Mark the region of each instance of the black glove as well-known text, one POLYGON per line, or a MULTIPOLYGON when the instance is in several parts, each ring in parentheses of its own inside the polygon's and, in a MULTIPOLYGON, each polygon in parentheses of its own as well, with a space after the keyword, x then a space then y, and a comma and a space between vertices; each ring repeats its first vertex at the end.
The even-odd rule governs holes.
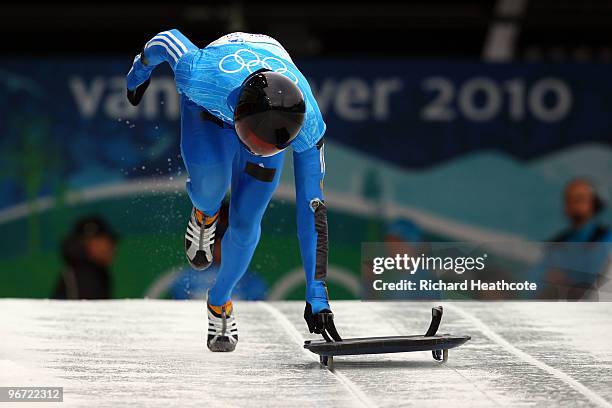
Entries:
POLYGON ((140 102, 144 94, 150 83, 150 79, 147 79, 147 80, 138 86, 135 90, 131 90, 127 89, 127 97, 129 101, 133 106, 137 106, 140 102))
POLYGON ((304 313, 304 318, 308 326, 310 333, 321 334, 327 342, 336 341, 343 341, 338 333, 334 323, 333 314, 330 309, 324 309, 316 314, 312 314, 312 306, 307 301, 304 313))

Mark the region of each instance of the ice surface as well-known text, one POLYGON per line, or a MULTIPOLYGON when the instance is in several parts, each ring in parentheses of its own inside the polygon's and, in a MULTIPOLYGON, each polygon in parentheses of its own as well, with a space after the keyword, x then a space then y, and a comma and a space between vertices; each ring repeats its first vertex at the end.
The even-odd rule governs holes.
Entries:
MULTIPOLYGON (((236 352, 227 354, 209 352, 204 344, 205 310, 203 302, 144 300, 99 301, 55 301, 2 299, 0 303, 0 386, 64 386, 64 403, 30 404, 36 407, 108 406, 195 407, 336 407, 359 406, 397 407, 404 406, 539 406, 612 406, 612 303, 447 303, 440 333, 471 334, 472 340, 460 348, 450 351, 447 365, 434 362, 429 352, 337 357, 335 374, 319 367, 317 356, 301 348, 303 339, 315 337, 307 334, 302 318, 303 302, 280 302, 274 303, 236 302, 240 340, 236 352)), ((419 334, 428 328, 431 303, 370 303, 338 301, 333 303, 338 328, 345 337, 384 335, 419 334)), ((26 407, 26 403, 0 404, 4 406, 26 407)))

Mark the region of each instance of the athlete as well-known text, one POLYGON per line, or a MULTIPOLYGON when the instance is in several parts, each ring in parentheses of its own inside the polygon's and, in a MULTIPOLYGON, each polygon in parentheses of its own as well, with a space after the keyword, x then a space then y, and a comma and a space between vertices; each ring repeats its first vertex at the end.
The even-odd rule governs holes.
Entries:
POLYGON ((325 282, 328 250, 327 213, 322 188, 325 169, 323 139, 326 126, 308 83, 279 42, 266 35, 236 32, 226 35, 199 49, 177 29, 159 33, 146 43, 142 52, 136 56, 127 77, 127 97, 132 105, 138 105, 150 82, 150 75, 156 66, 165 62, 173 69, 181 108, 181 153, 189 176, 186 187, 193 206, 185 236, 186 258, 195 269, 202 270, 211 265, 219 209, 227 190, 231 189, 229 227, 223 238, 221 264, 215 283, 208 293, 208 348, 213 351, 233 351, 239 338, 231 298, 232 290, 247 269, 260 237, 260 224, 266 208, 278 184, 286 150, 291 145, 293 152, 298 236, 306 280, 306 304, 304 316, 310 332, 340 339, 334 325, 325 282))

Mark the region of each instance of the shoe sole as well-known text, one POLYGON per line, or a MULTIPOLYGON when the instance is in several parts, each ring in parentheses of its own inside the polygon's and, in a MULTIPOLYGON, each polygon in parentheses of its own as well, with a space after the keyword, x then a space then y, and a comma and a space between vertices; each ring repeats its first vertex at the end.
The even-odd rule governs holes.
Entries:
POLYGON ((211 344, 207 342, 207 345, 210 351, 215 352, 231 352, 235 350, 236 345, 234 342, 233 344, 228 342, 216 342, 212 344, 211 344))

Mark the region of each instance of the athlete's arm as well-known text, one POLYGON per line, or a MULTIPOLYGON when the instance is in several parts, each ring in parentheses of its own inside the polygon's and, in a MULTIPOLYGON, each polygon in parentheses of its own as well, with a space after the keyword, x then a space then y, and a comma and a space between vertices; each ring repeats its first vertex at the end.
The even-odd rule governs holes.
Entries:
POLYGON ((174 70, 179 59, 185 54, 193 50, 197 50, 197 47, 178 30, 174 29, 166 31, 160 32, 149 41, 145 45, 142 52, 135 57, 131 68, 127 75, 127 93, 129 101, 135 106, 139 103, 145 91, 149 84, 150 75, 155 67, 163 62, 167 62, 171 67, 174 70))
POLYGON ((339 339, 333 323, 325 280, 327 275, 328 257, 328 243, 327 210, 324 200, 322 188, 325 166, 323 140, 321 139, 317 145, 299 153, 293 151, 296 192, 297 222, 298 236, 306 280, 306 308, 304 314, 305 319, 311 332, 324 334, 325 330, 334 338, 339 339))

